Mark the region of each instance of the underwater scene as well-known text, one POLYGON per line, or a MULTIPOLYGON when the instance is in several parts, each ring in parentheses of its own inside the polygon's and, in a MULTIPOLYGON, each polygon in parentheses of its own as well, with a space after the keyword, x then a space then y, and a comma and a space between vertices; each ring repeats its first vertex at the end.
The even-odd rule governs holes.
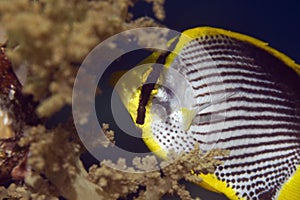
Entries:
POLYGON ((96 199, 127 200, 299 200, 300 196, 300 68, 299 38, 300 28, 298 13, 299 2, 263 1, 136 0, 0 0, 0 199, 7 200, 92 200, 96 199))

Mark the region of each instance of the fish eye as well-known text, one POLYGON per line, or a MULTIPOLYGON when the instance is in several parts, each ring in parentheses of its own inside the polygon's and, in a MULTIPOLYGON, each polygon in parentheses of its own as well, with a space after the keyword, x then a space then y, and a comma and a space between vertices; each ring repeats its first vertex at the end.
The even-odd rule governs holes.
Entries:
POLYGON ((162 119, 160 120, 165 121, 168 116, 167 110, 166 109, 163 105, 159 104, 153 104, 151 108, 151 114, 153 115, 154 119, 156 118, 158 119, 162 119))

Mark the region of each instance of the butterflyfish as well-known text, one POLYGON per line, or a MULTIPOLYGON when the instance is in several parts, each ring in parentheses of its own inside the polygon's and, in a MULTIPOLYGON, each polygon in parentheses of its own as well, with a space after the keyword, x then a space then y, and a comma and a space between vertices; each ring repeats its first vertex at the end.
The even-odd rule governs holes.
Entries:
MULTIPOLYGON (((152 78, 152 83, 160 80, 160 84, 145 84, 130 97, 126 97, 129 102, 125 105, 136 125, 142 129, 143 139, 150 150, 156 152, 160 157, 165 157, 167 151, 188 152, 194 148, 195 143, 199 143, 200 149, 205 152, 213 148, 228 150, 230 155, 218 157, 222 162, 213 173, 205 174, 198 174, 204 181, 199 185, 213 191, 225 194, 229 199, 272 200, 300 200, 300 194, 300 66, 287 56, 271 47, 266 43, 249 36, 221 29, 208 27, 200 27, 187 30, 169 43, 174 46, 173 53, 155 53, 152 57, 166 66, 167 70, 155 70, 155 66, 146 72, 139 81, 144 82, 152 78)), ((121 92, 129 91, 121 88, 121 92)))

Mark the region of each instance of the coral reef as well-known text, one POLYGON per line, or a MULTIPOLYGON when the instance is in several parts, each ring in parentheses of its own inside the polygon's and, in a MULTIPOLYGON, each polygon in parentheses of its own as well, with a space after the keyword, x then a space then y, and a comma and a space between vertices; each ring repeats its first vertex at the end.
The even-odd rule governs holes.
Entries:
MULTIPOLYGON (((8 49, 7 53, 13 62, 15 66, 26 65, 28 72, 27 80, 23 89, 24 93, 33 95, 35 100, 40 102, 36 112, 42 117, 48 117, 60 109, 67 104, 71 104, 72 88, 76 71, 73 64, 80 64, 84 58, 95 46, 108 37, 122 31, 138 27, 155 25, 154 21, 148 18, 141 18, 134 21, 130 21, 130 16, 128 12, 128 7, 134 4, 132 1, 123 0, 109 1, 61 1, 57 0, 47 1, 37 1, 16 0, 12 1, 1 1, 0 12, 1 21, 7 33, 8 39, 8 49)), ((158 4, 153 1, 159 18, 163 17, 161 9, 157 8, 158 4)))
MULTIPOLYGON (((146 17, 133 20, 132 15, 128 10, 136 1, 120 0, 79 1, 75 0, 2 0, 0 4, 0 20, 2 26, 0 31, 1 43, 6 43, 6 53, 12 62, 16 72, 20 70, 26 78, 23 82, 23 87, 18 83, 18 92, 20 96, 21 107, 17 112, 18 116, 13 116, 13 122, 22 123, 12 127, 17 129, 18 134, 10 137, 15 142, 12 150, 15 160, 5 172, 1 171, 1 178, 10 180, 0 187, 0 199, 68 199, 72 200, 81 199, 110 199, 127 198, 131 195, 135 199, 159 199, 166 194, 178 195, 182 199, 192 199, 189 193, 179 181, 183 179, 192 182, 202 181, 196 176, 191 174, 191 169, 201 172, 212 172, 219 161, 212 159, 216 154, 220 155, 226 153, 217 150, 204 157, 198 157, 201 153, 197 147, 192 153, 182 155, 176 160, 171 159, 177 156, 170 155, 169 161, 160 162, 153 156, 128 160, 121 159, 115 164, 134 173, 128 173, 112 169, 103 163, 93 166, 86 170, 79 156, 86 151, 78 138, 71 118, 62 124, 47 129, 44 123, 65 106, 72 105, 72 89, 78 67, 90 50, 103 40, 122 31, 138 27, 153 26, 160 25, 152 19, 146 17), (128 167, 126 163, 132 163, 134 167, 128 167), (150 172, 146 172, 150 169, 157 169, 150 172), (26 121, 33 118, 31 122, 26 121)), ((160 20, 164 18, 163 0, 145 0, 153 5, 153 10, 156 18, 160 20)), ((113 140, 114 134, 105 123, 103 129, 109 139, 113 140)), ((140 41, 141 43, 146 42, 161 41, 161 39, 148 38, 140 41)), ((10 107, 13 103, 9 100, 1 109, 10 107)), ((1 144, 7 145, 11 143, 1 137, 1 144)), ((2 170, 6 166, 1 161, 0 167, 2 170)), ((1 77, 1 81, 11 83, 1 77)), ((0 126, 2 136, 4 129, 0 126)), ((105 143, 104 148, 110 145, 105 143)), ((1 100, 6 99, 0 95, 1 100)), ((1 145, 1 151, 5 150, 1 145)))
POLYGON ((34 113, 34 108, 30 101, 27 97, 23 95, 21 89, 21 85, 13 71, 11 64, 8 59, 5 55, 4 49, 2 46, 0 49, 0 85, 1 87, 0 94, 0 148, 0 163, 1 164, 0 171, 1 176, 0 179, 0 184, 10 179, 10 173, 13 179, 17 179, 22 178, 21 167, 22 169, 22 163, 26 161, 27 147, 21 148, 17 145, 18 140, 22 137, 24 128, 24 126, 29 125, 36 125, 39 121, 34 113))

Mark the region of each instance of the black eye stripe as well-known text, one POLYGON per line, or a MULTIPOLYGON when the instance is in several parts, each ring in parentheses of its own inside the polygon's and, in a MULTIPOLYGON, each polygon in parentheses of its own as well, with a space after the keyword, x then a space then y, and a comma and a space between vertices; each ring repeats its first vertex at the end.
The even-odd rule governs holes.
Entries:
MULTIPOLYGON (((145 83, 142 87, 141 92, 139 99, 139 105, 137 110, 137 114, 136 123, 141 125, 144 124, 146 110, 146 106, 150 98, 151 93, 154 88, 158 78, 162 69, 160 66, 155 66, 155 64, 151 67, 153 68, 148 77, 145 83)), ((165 54, 166 53, 162 54, 165 55, 165 54)), ((160 58, 162 56, 161 54, 160 58)))
POLYGON ((139 106, 138 104, 136 123, 142 125, 144 124, 146 110, 146 106, 150 98, 151 93, 153 89, 154 89, 160 74, 162 70, 163 69, 161 65, 158 65, 165 63, 168 56, 174 49, 179 39, 179 37, 177 37, 173 42, 171 45, 170 51, 167 51, 161 54, 156 61, 158 64, 153 64, 152 66, 152 70, 148 76, 146 81, 143 85, 141 91, 141 93, 139 99, 139 106))

